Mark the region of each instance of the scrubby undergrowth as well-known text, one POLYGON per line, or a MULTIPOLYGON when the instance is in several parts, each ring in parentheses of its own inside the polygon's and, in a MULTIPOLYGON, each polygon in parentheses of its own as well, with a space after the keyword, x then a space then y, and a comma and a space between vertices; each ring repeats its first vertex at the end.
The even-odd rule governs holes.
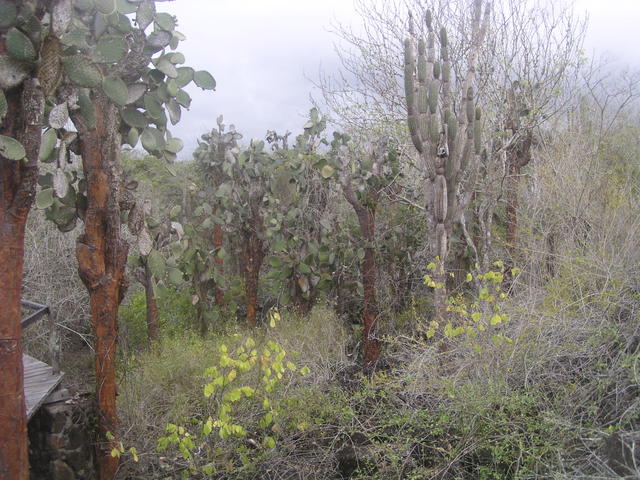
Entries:
MULTIPOLYGON (((119 478, 164 478, 269 479, 481 479, 486 480, 540 478, 637 478, 638 470, 621 465, 621 441, 636 437, 640 428, 638 299, 627 293, 590 306, 590 316, 583 311, 554 310, 543 301, 536 303, 514 295, 505 307, 511 319, 499 331, 513 341, 496 344, 493 334, 424 340, 407 332, 386 345, 385 364, 363 373, 353 355, 355 335, 328 307, 315 308, 307 318, 283 311, 276 327, 249 331, 229 328, 203 339, 191 334, 166 335, 155 350, 126 354, 121 363, 119 408, 124 447, 136 447, 139 462, 125 454, 119 478), (242 398, 232 405, 232 422, 242 426, 245 433, 221 437, 214 422, 211 434, 202 433, 208 417, 216 421, 224 396, 205 397, 202 388, 212 380, 206 369, 221 364, 221 346, 233 358, 233 345, 242 345, 251 337, 258 350, 277 343, 297 368, 309 367, 309 376, 286 371, 269 396, 273 422, 263 424, 264 407, 254 398, 242 398), (158 451, 158 441, 171 436, 175 424, 174 438, 185 439, 176 430, 181 427, 191 435, 187 456, 177 441, 158 451), (615 306, 626 309, 623 318, 615 306)), ((262 376, 238 372, 238 383, 260 392, 262 376)))

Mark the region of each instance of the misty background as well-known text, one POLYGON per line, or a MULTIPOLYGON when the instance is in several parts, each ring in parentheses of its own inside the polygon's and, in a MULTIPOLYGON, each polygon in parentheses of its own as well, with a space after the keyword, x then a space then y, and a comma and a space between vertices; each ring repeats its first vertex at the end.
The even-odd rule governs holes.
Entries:
MULTIPOLYGON (((193 99, 190 111, 183 111, 181 123, 171 128, 172 133, 183 140, 186 145, 179 158, 189 159, 201 134, 213 129, 217 117, 223 114, 226 124, 234 124, 247 143, 250 138, 264 139, 267 130, 274 130, 281 134, 287 131, 298 134, 312 105, 311 97, 320 102, 321 94, 314 86, 321 72, 326 75, 339 74, 340 64, 335 48, 341 39, 331 31, 338 22, 361 31, 361 21, 351 0, 326 0, 322 1, 298 0, 178 0, 157 5, 159 9, 178 16, 178 28, 187 38, 178 48, 186 57, 186 64, 195 68, 208 70, 217 80, 216 92, 203 91, 192 84, 186 89, 193 99)), ((574 2, 575 13, 589 18, 585 42, 585 55, 597 58, 605 55, 616 60, 622 68, 640 69, 640 33, 637 26, 640 21, 640 0, 578 0, 574 2)))

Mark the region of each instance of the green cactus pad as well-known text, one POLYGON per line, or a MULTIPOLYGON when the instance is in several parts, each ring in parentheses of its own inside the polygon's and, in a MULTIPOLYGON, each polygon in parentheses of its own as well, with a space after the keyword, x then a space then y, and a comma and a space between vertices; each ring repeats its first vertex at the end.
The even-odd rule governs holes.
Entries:
POLYGON ((26 152, 22 144, 14 138, 2 135, 0 135, 0 155, 10 160, 21 160, 26 157, 26 152))
POLYGON ((160 71, 170 78, 178 78, 178 73, 176 68, 171 61, 167 58, 163 57, 157 62, 156 67, 160 71))
POLYGON ((104 78, 102 84, 102 88, 105 93, 112 101, 118 105, 123 106, 126 104, 128 96, 128 91, 127 86, 124 81, 120 78, 116 76, 109 76, 104 78))
POLYGON ((176 25, 175 18, 171 15, 167 13, 161 12, 163 13, 156 13, 155 18, 155 23, 160 29, 165 30, 170 32, 174 30, 176 25))
POLYGON ((202 70, 203 71, 198 71, 194 73, 194 81, 196 85, 204 90, 215 90, 216 82, 213 76, 209 72, 202 70))
POLYGON ((157 96, 152 93, 148 93, 144 95, 144 105, 147 112, 154 120, 160 120, 164 115, 163 107, 157 96))
POLYGON ((148 152, 157 151, 163 149, 165 145, 164 137, 162 133, 157 129, 152 127, 146 127, 143 131, 140 137, 143 146, 148 152))
POLYGON ((133 149, 137 145, 139 138, 139 131, 135 128, 131 128, 128 133, 127 136, 127 144, 131 146, 133 149))
POLYGON ((177 102, 182 106, 186 108, 189 108, 192 100, 188 93, 185 91, 179 88, 178 92, 175 97, 177 102))
POLYGON ((180 121, 181 115, 181 110, 180 106, 176 100, 172 98, 168 101, 166 105, 166 109, 169 114, 169 119, 172 125, 176 125, 180 121))
POLYGON ((14 25, 17 19, 17 9, 15 3, 5 0, 0 0, 0 29, 4 30, 14 25))
POLYGON ((126 42, 123 37, 114 35, 103 35, 97 42, 93 56, 93 60, 98 63, 115 63, 121 60, 124 56, 127 50, 126 42))
POLYGON ((116 0, 94 0, 95 8, 101 13, 105 15, 110 15, 116 11, 116 0))
POLYGON ((153 1, 149 0, 145 0, 140 4, 136 13, 136 21, 140 29, 145 30, 153 21, 155 13, 155 5, 153 1))
POLYGON ((122 118, 128 125, 132 127, 144 129, 148 126, 149 122, 147 118, 143 113, 136 109, 132 107, 128 107, 123 109, 121 113, 122 118))
POLYGON ((178 138, 171 138, 166 142, 165 147, 164 147, 166 151, 168 151, 172 153, 177 153, 183 149, 184 145, 182 141, 178 138))
POLYGON ((94 88, 98 86, 102 83, 102 75, 98 67, 94 65, 86 58, 79 55, 64 58, 65 71, 71 81, 78 86, 90 88, 94 88))
POLYGON ((15 28, 11 28, 7 33, 5 39, 5 43, 7 51, 11 57, 19 61, 29 62, 34 61, 37 55, 36 50, 32 42, 26 35, 15 28))
POLYGON ((176 69, 177 71, 177 77, 175 78, 176 84, 180 89, 185 86, 189 83, 194 79, 194 69, 190 67, 180 67, 176 69))
POLYGON ((131 14, 136 12, 138 8, 138 2, 133 3, 128 0, 116 0, 117 11, 120 13, 126 15, 131 14))
POLYGON ((88 90, 84 89, 80 89, 78 96, 78 104, 80 108, 80 111, 84 119, 86 127, 91 130, 96 127, 96 113, 95 108, 90 98, 88 90))
POLYGON ((35 201, 36 207, 40 209, 44 209, 48 208, 52 206, 54 201, 54 193, 53 188, 48 188, 40 191, 36 196, 35 201))

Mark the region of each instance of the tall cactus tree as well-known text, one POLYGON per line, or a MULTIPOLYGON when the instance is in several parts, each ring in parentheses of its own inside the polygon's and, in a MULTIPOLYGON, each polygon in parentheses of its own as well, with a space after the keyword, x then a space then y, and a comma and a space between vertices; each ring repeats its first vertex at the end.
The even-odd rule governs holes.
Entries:
POLYGON ((519 183, 521 171, 531 160, 531 149, 534 143, 534 138, 532 128, 526 128, 521 119, 526 109, 519 97, 519 82, 514 82, 507 93, 506 103, 509 107, 505 124, 505 130, 510 133, 513 139, 506 147, 507 177, 507 182, 505 194, 506 200, 506 219, 507 227, 506 238, 507 248, 510 254, 511 259, 513 263, 517 250, 517 242, 518 220, 517 216, 519 183))
MULTIPOLYGON (((229 180, 228 176, 223 170, 225 159, 232 155, 231 150, 238 150, 238 142, 242 137, 232 124, 226 132, 222 114, 217 119, 217 129, 212 129, 210 133, 204 134, 198 148, 194 153, 194 157, 206 183, 202 188, 207 200, 212 202, 213 213, 217 221, 213 222, 211 237, 213 247, 215 252, 224 251, 223 225, 221 221, 222 213, 218 190, 223 183, 229 180)), ((224 287, 218 280, 215 291, 215 303, 221 309, 225 307, 224 287)), ((218 276, 221 280, 224 275, 224 261, 222 257, 216 254, 214 262, 218 276)))
MULTIPOLYGON (((124 137, 132 147, 139 139, 145 151, 170 161, 174 161, 183 143, 171 136, 166 127, 179 121, 182 107, 188 107, 191 99, 182 88, 192 81, 201 88, 214 89, 216 80, 207 72, 176 66, 185 62, 184 54, 174 51, 184 36, 175 30, 177 19, 166 13, 156 12, 154 1, 98 0, 89 2, 62 0, 36 2, 30 1, 2 2, 2 16, 20 6, 20 15, 9 15, 12 32, 8 58, 0 53, 0 65, 11 65, 17 72, 8 76, 20 81, 34 70, 45 98, 46 129, 32 162, 56 163, 55 171, 35 198, 36 205, 63 231, 71 231, 79 218, 84 222, 84 232, 78 237, 76 252, 79 274, 89 293, 91 314, 95 335, 96 396, 99 410, 96 447, 99 479, 112 479, 118 467, 118 457, 111 455, 118 426, 116 407, 117 388, 115 363, 118 325, 117 311, 128 284, 125 272, 129 244, 121 235, 121 214, 134 206, 121 177, 120 154, 124 137), (70 150, 82 156, 82 175, 72 171, 70 150), (73 124, 75 132, 66 130, 70 120, 73 124)), ((28 137, 39 138, 39 129, 28 137)))
POLYGON ((353 208, 356 214, 360 228, 361 252, 361 271, 363 290, 363 336, 362 341, 364 365, 372 365, 379 359, 381 346, 376 336, 380 313, 376 291, 376 280, 378 276, 378 267, 376 263, 377 248, 375 239, 376 227, 376 211, 383 198, 383 194, 392 191, 399 172, 398 158, 396 150, 387 139, 378 139, 373 145, 365 145, 358 151, 347 135, 335 132, 332 144, 333 165, 323 167, 322 176, 328 178, 333 175, 334 169, 337 169, 337 177, 344 197, 353 208))
POLYGON ((274 168, 267 198, 270 206, 266 219, 267 235, 271 242, 270 277, 283 283, 280 295, 281 301, 291 300, 299 311, 306 314, 311 310, 321 291, 331 285, 333 279, 332 267, 335 256, 330 253, 337 247, 329 237, 335 225, 330 219, 332 214, 329 201, 331 184, 325 181, 319 171, 327 162, 318 148, 329 143, 324 137, 327 120, 315 107, 309 111, 309 120, 305 123, 302 134, 297 136, 291 147, 287 142, 287 134, 280 136, 272 130, 266 138, 273 148, 274 168))
POLYGON ((490 6, 487 2, 483 9, 483 0, 475 0, 471 34, 472 38, 471 47, 468 53, 465 78, 453 79, 446 28, 442 28, 439 34, 439 57, 436 59, 436 39, 431 12, 427 10, 425 18, 428 39, 419 38, 416 51, 412 24, 410 28, 410 36, 404 41, 405 69, 404 76, 409 130, 412 141, 419 154, 427 177, 427 201, 428 241, 437 261, 432 277, 436 285, 434 302, 436 319, 443 319, 446 299, 446 264, 452 230, 471 199, 472 188, 463 189, 463 183, 471 184, 478 163, 481 147, 481 110, 475 106, 474 85, 478 56, 488 27, 490 6), (454 83, 458 85, 459 99, 455 102, 451 87, 454 83))
MULTIPOLYGON (((201 144, 194 154, 201 165, 213 172, 217 171, 221 176, 217 179, 214 193, 218 218, 215 222, 224 222, 225 227, 236 231, 242 246, 242 272, 245 282, 247 324, 252 327, 256 325, 259 275, 267 250, 265 239, 265 206, 264 198, 267 192, 269 179, 271 175, 272 160, 262 141, 252 140, 246 150, 240 151, 235 144, 241 137, 232 125, 224 134, 219 124, 219 131, 213 130, 211 134, 203 135, 201 144)), ((212 214, 214 208, 207 204, 212 214)), ((214 271, 216 277, 221 277, 214 271)))

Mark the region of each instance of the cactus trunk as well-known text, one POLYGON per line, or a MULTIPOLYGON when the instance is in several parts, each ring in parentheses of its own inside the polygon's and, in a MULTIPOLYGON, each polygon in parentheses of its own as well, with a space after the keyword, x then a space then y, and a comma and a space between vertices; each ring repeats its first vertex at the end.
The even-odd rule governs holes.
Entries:
MULTIPOLYGON (((223 236, 222 227, 216 224, 213 228, 213 245, 216 252, 223 248, 223 236)), ((226 306, 225 302, 224 291, 220 285, 216 285, 215 294, 215 301, 217 306, 222 309, 226 306)), ((224 260, 217 255, 214 261, 217 271, 221 278, 224 276, 224 260)))
POLYGON ((375 250, 373 246, 375 238, 375 208, 369 208, 365 207, 358 211, 358 217, 365 246, 364 251, 365 253, 362 266, 362 279, 364 294, 363 327, 363 357, 365 365, 370 365, 376 362, 380 355, 380 342, 375 338, 377 320, 379 313, 376 295, 376 273, 375 250))
MULTIPOLYGON (((25 148, 27 162, 10 160, 0 156, 0 337, 0 364, 2 368, 0 375, 0 459, 0 480, 27 480, 29 475, 27 429, 22 356, 21 299, 24 258, 24 240, 27 218, 34 198, 38 171, 37 160, 40 144, 44 105, 42 93, 36 83, 28 80, 20 88, 7 93, 7 112, 0 134, 18 139, 25 148)), ((4 47, 2 39, 0 45, 4 47)))
POLYGON ((345 174, 341 181, 344 196, 356 213, 359 222, 363 244, 364 254, 361 267, 362 281, 364 293, 363 304, 363 337, 362 341, 363 349, 363 360, 366 365, 371 365, 378 361, 380 354, 380 344, 375 336, 379 313, 376 295, 376 288, 377 266, 375 260, 375 212, 378 199, 378 191, 369 192, 366 201, 360 201, 353 190, 345 174))
POLYGON ((254 231, 245 231, 243 236, 244 240, 243 250, 244 264, 245 289, 246 301, 246 322, 249 327, 254 327, 257 322, 257 305, 259 281, 259 273, 264 257, 264 253, 262 241, 254 231))
POLYGON ((429 230, 428 239, 437 267, 433 274, 433 280, 437 284, 434 291, 435 318, 440 322, 445 315, 446 289, 446 263, 449 250, 448 243, 453 227, 459 220, 471 197, 469 193, 459 203, 460 185, 464 177, 474 177, 468 174, 477 162, 481 147, 481 137, 480 110, 476 108, 473 85, 478 54, 488 26, 489 8, 485 6, 483 18, 482 11, 482 0, 475 0, 472 27, 472 41, 467 60, 467 73, 463 79, 457 116, 454 112, 451 88, 451 66, 447 31, 443 28, 439 34, 439 58, 436 60, 435 33, 433 29, 431 11, 426 11, 425 18, 428 40, 419 39, 416 58, 414 38, 407 38, 404 43, 405 95, 407 106, 409 132, 413 143, 420 156, 428 181, 427 210, 429 230))
MULTIPOLYGON (((0 480, 26 480, 29 476, 27 441, 27 427, 23 379, 21 312, 21 295, 23 271, 24 239, 26 216, 16 218, 11 216, 3 201, 0 210, 0 281, 1 285, 0 294, 0 362, 2 369, 0 376, 0 429, 3 433, 0 437, 0 480)), ((2 159, 0 170, 4 184, 7 171, 6 160, 2 159)))
POLYGON ((90 299, 90 308, 95 337, 96 394, 99 411, 98 416, 98 437, 96 445, 99 476, 101 480, 112 479, 117 471, 119 460, 110 454, 115 445, 112 435, 116 435, 118 423, 116 408, 117 391, 115 366, 118 328, 118 307, 124 296, 127 285, 125 273, 129 245, 120 236, 121 226, 119 202, 120 185, 118 160, 121 142, 119 133, 120 119, 117 107, 101 92, 96 92, 93 103, 96 110, 97 126, 91 130, 87 128, 81 115, 77 111, 72 118, 79 132, 84 175, 87 182, 87 208, 84 221, 84 233, 77 239, 76 254, 79 266, 79 275, 88 291, 90 299))

